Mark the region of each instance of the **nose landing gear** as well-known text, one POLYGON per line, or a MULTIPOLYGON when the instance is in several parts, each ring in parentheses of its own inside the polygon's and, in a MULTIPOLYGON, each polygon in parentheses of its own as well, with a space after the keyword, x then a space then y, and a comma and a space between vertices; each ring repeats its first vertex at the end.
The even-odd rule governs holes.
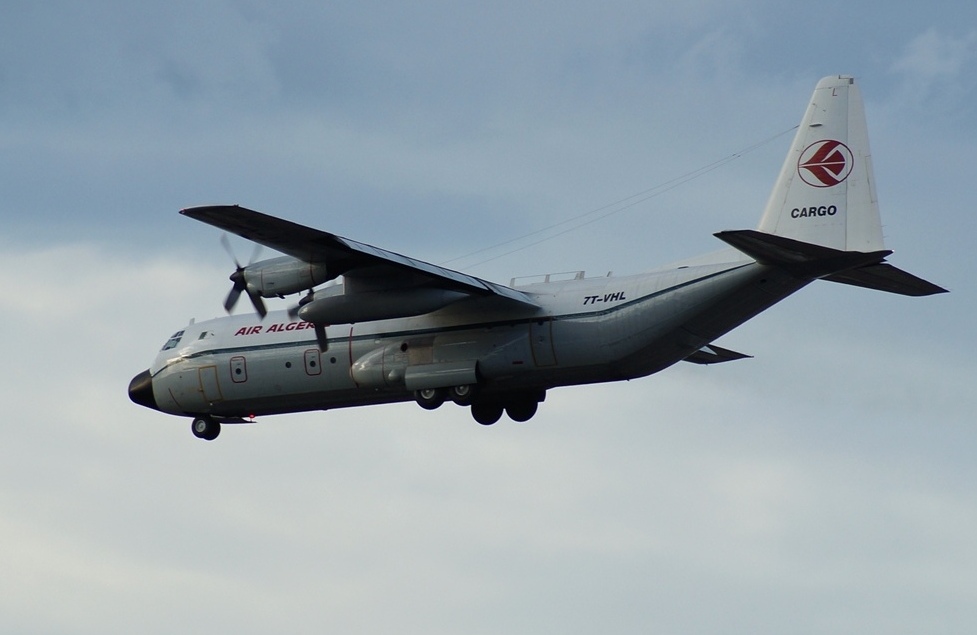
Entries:
POLYGON ((192 422, 191 429, 193 434, 198 438, 211 441, 217 438, 221 430, 221 426, 219 422, 210 417, 203 416, 195 418, 192 422))

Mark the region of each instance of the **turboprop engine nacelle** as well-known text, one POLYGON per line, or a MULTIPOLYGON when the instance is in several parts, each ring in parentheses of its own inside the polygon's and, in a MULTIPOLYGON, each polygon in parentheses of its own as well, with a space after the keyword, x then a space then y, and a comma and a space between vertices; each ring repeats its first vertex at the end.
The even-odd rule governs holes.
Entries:
POLYGON ((249 291, 265 297, 283 296, 308 290, 330 279, 325 264, 308 263, 291 257, 280 257, 263 261, 250 265, 244 269, 244 275, 249 291))
POLYGON ((355 323, 414 316, 431 312, 468 297, 468 294, 450 290, 417 288, 414 289, 359 292, 314 299, 300 308, 298 315, 303 320, 321 325, 355 323))

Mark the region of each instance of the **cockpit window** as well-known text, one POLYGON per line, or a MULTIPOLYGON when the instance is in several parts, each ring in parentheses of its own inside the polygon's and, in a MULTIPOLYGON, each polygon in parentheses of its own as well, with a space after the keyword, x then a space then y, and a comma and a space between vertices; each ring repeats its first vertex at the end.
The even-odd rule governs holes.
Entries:
POLYGON ((183 335, 184 335, 184 331, 181 330, 171 336, 164 346, 162 350, 164 351, 169 350, 176 347, 179 343, 183 335))

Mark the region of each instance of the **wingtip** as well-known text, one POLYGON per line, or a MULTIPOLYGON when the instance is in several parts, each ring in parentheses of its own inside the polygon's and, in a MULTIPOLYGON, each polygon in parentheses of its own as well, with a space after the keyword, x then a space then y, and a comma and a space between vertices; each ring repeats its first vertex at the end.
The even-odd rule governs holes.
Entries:
POLYGON ((213 204, 211 205, 200 205, 187 207, 179 210, 180 214, 193 218, 197 218, 204 212, 217 210, 242 209, 240 204, 213 204))

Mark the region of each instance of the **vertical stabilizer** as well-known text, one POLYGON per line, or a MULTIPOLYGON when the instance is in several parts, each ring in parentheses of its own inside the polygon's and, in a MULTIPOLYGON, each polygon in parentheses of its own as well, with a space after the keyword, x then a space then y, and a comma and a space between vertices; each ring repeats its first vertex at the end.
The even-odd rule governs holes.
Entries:
POLYGON ((884 248, 863 104, 859 90, 852 77, 831 75, 818 83, 768 202, 758 231, 844 251, 875 252, 884 248))

